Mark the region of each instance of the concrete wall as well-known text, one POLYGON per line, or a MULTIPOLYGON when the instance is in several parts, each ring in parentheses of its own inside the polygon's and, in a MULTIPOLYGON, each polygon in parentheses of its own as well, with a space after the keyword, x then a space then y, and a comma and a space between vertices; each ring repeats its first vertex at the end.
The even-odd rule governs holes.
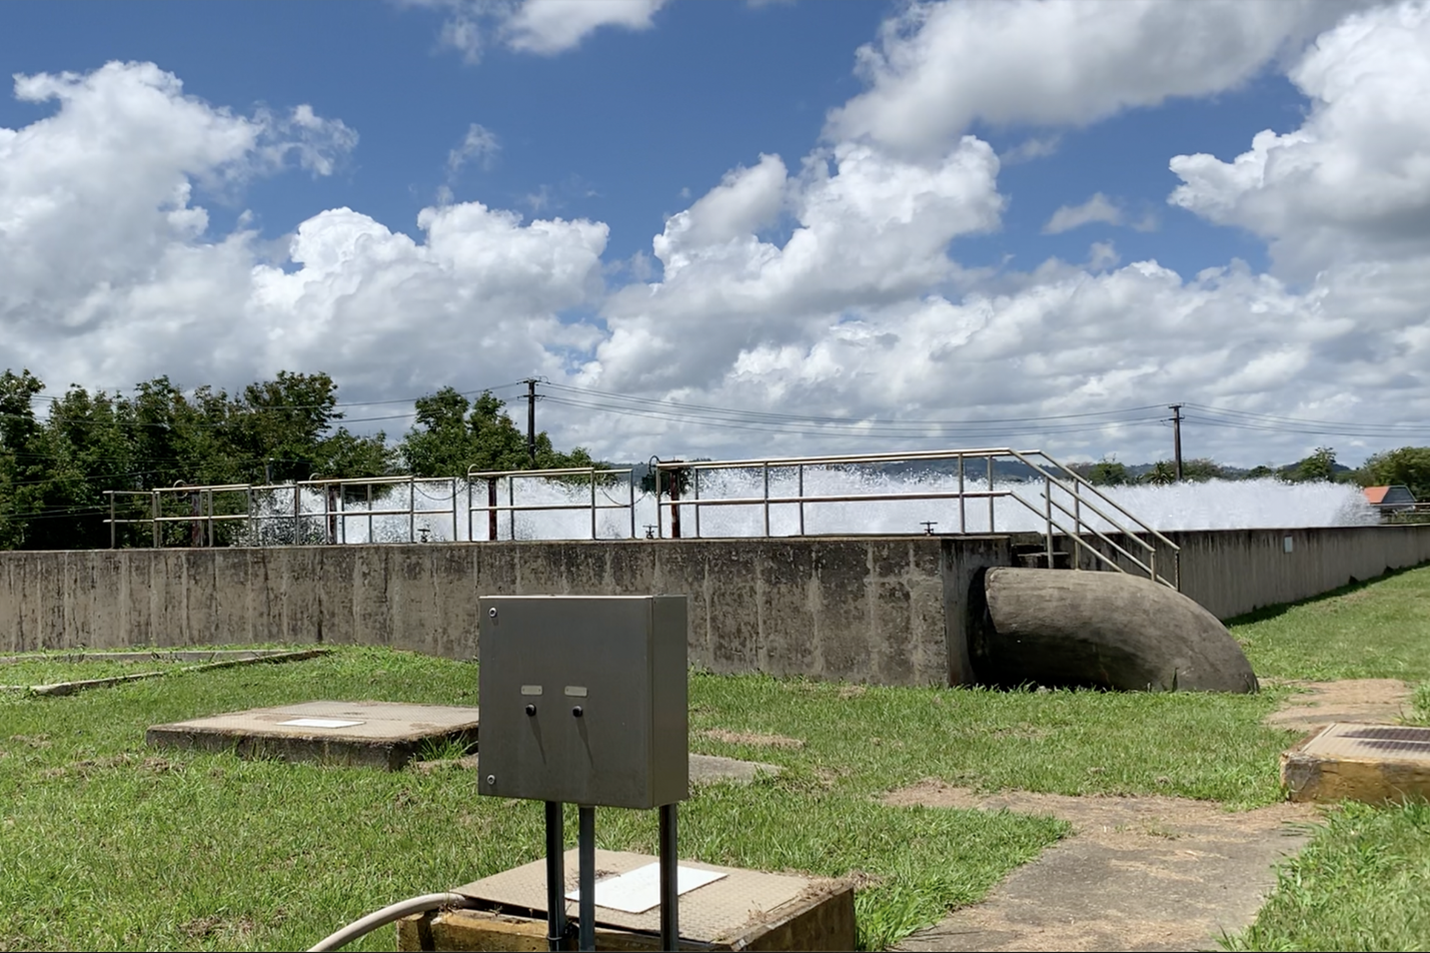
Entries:
MULTIPOLYGON (((1406 568, 1430 561, 1430 524, 1345 527, 1167 532, 1166 536, 1180 548, 1181 590, 1222 620, 1263 607, 1309 598, 1358 580, 1371 579, 1393 569, 1406 568)), ((1171 578, 1172 554, 1165 547, 1159 547, 1157 573, 1171 578)), ((1082 568, 1102 568, 1096 558, 1084 552, 1078 558, 1082 568)), ((1126 566, 1127 561, 1090 536, 1087 540, 1126 566)), ((1143 554, 1116 534, 1112 538, 1141 558, 1143 554)))
POLYGON ((891 684, 961 683, 968 673, 963 614, 945 606, 962 606, 972 574, 981 566, 1007 564, 1009 544, 1002 538, 871 537, 822 539, 547 542, 0 553, 0 650, 11 652, 47 648, 157 646, 271 641, 376 644, 466 659, 478 653, 477 599, 480 594, 687 594, 690 601, 690 660, 717 673, 754 671, 891 684))
MULTIPOLYGON (((478 646, 476 600, 480 594, 687 594, 690 598, 690 660, 717 673, 754 671, 888 684, 959 684, 972 680, 967 649, 967 595, 978 569, 1013 564, 1008 537, 912 537, 489 543, 0 553, 0 652, 79 647, 169 646, 253 642, 377 644, 457 658, 473 658, 478 646)), ((1312 529, 1185 532, 1168 534, 1181 548, 1182 590, 1221 619, 1310 595, 1430 560, 1430 524, 1312 529)), ((1162 553, 1158 569, 1169 571, 1171 553, 1162 553)))

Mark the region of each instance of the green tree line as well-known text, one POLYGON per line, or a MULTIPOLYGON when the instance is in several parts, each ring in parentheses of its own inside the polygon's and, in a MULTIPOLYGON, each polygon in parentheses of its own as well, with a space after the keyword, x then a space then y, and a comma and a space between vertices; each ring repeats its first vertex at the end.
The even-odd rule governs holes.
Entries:
MULTIPOLYGON (((1360 468, 1354 469, 1338 465, 1335 448, 1319 447, 1306 457, 1294 463, 1277 467, 1265 465, 1244 469, 1223 466, 1208 458, 1184 460, 1182 478, 1183 482, 1204 482, 1214 479, 1229 480, 1275 478, 1288 483, 1321 482, 1353 483, 1360 486, 1406 485, 1419 501, 1430 500, 1430 447, 1407 447, 1372 455, 1360 468)), ((1170 460, 1160 460, 1139 472, 1111 458, 1107 458, 1090 464, 1076 464, 1070 467, 1094 485, 1109 486, 1141 484, 1168 485, 1177 482, 1175 463, 1170 460)))
MULTIPOLYGON (((7 370, 0 378, 0 549, 77 549, 110 545, 107 491, 141 491, 178 485, 271 484, 322 478, 360 478, 410 474, 423 477, 464 476, 470 467, 495 470, 533 467, 526 435, 507 414, 502 401, 485 390, 473 401, 450 386, 417 400, 415 422, 400 442, 390 445, 384 432, 361 436, 345 428, 335 383, 328 374, 280 371, 274 380, 256 382, 232 394, 205 385, 187 393, 166 376, 138 384, 130 394, 91 391, 74 384, 42 414, 35 411, 46 387, 32 372, 7 370)), ((535 467, 591 466, 591 457, 583 448, 557 452, 546 433, 537 434, 535 467)))

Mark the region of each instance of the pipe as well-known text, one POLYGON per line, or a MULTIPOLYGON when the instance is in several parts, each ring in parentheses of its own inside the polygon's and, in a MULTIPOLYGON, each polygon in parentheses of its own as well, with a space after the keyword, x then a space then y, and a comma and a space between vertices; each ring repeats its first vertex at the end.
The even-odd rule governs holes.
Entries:
POLYGON ((448 892, 423 895, 398 902, 383 908, 348 925, 327 937, 309 949, 308 953, 322 953, 340 949, 349 943, 401 918, 445 907, 470 905, 470 900, 462 895, 448 892))

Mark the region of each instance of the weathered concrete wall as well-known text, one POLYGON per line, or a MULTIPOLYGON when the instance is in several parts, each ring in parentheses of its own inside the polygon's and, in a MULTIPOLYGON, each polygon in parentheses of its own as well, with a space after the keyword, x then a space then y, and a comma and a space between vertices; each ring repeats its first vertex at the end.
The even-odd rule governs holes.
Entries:
MULTIPOLYGON (((1007 537, 917 537, 545 542, 0 553, 0 652, 77 647, 171 646, 271 641, 379 644, 463 659, 477 654, 477 599, 480 594, 687 594, 690 598, 690 658, 717 673, 751 671, 890 684, 959 684, 972 680, 967 647, 969 589, 979 569, 1014 562, 1007 537)), ((1167 534, 1181 547, 1182 591, 1222 620, 1264 606, 1308 597, 1345 584, 1430 560, 1430 526, 1407 525, 1310 529, 1184 532, 1167 534)), ((1170 553, 1162 553, 1158 569, 1169 571, 1170 553)))
MULTIPOLYGON (((1353 580, 1371 579, 1393 569, 1406 568, 1430 561, 1430 525, 1377 525, 1352 527, 1189 531, 1165 533, 1180 548, 1181 590, 1220 619, 1228 619, 1262 607, 1304 599, 1343 586, 1353 580)), ((1157 571, 1170 579, 1173 564, 1170 550, 1159 546, 1157 571)), ((1095 557, 1083 552, 1078 561, 1084 569, 1102 568, 1095 557)), ((1111 538, 1140 556, 1119 534, 1111 538)), ((1100 542, 1098 547, 1111 556, 1117 555, 1100 542)), ((1129 565, 1120 555, 1119 563, 1129 565)))
POLYGON ((479 594, 687 594, 690 601, 691 661, 717 672, 758 672, 894 684, 960 683, 969 677, 963 614, 945 606, 961 606, 977 567, 1008 564, 1007 541, 999 538, 959 540, 921 537, 811 539, 552 542, 0 553, 0 650, 80 647, 165 646, 265 641, 379 644, 451 657, 476 655, 479 594))

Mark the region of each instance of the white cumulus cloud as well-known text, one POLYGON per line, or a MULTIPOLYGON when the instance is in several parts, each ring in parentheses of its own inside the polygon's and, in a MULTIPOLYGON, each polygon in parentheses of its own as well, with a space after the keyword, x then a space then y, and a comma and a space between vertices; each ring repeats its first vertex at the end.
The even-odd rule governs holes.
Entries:
POLYGON ((1116 225, 1123 224, 1124 218, 1122 210, 1102 193, 1097 192, 1082 204, 1075 206, 1061 206, 1056 210, 1042 229, 1044 234, 1058 234, 1084 225, 1098 222, 1116 225))
POLYGON ((1227 163, 1207 154, 1176 156, 1169 164, 1183 182, 1169 200, 1219 224, 1241 226, 1269 240, 1279 267, 1304 279, 1333 264, 1368 259, 1392 261, 1422 255, 1430 242, 1430 75, 1430 4, 1409 3, 1356 13, 1320 37, 1288 74, 1312 103, 1302 127, 1281 135, 1267 129, 1254 137, 1249 150, 1227 163))
POLYGON ((460 51, 468 62, 477 62, 488 47, 499 44, 516 51, 547 55, 557 54, 578 47, 584 39, 601 28, 616 27, 631 30, 646 30, 654 25, 653 16, 668 0, 494 0, 408 0, 410 4, 444 9, 447 15, 441 30, 442 42, 460 51))
POLYGON ((420 243, 348 208, 324 212, 298 224, 285 261, 270 265, 253 233, 210 234, 208 214, 195 198, 206 187, 232 189, 251 176, 273 173, 285 161, 322 174, 356 136, 303 106, 278 119, 266 110, 247 118, 184 94, 180 80, 151 64, 115 64, 84 74, 42 74, 16 78, 18 97, 57 104, 54 113, 21 129, 0 129, 0 365, 32 368, 55 389, 74 381, 90 387, 124 388, 161 373, 183 382, 234 386, 281 369, 327 370, 362 394, 421 393, 433 380, 490 382, 532 372, 560 373, 568 351, 594 347, 591 328, 562 322, 556 312, 599 298, 607 229, 602 223, 522 219, 472 202, 424 211, 417 222, 426 238, 420 243))
POLYGON ((878 40, 858 50, 858 70, 870 88, 830 113, 827 134, 835 140, 866 137, 909 154, 937 153, 978 119, 992 124, 1083 125, 1132 107, 1154 106, 1173 96, 1204 96, 1243 84, 1288 47, 1330 24, 1345 12, 1346 4, 1318 0, 1166 2, 1162 0, 1085 0, 1078 2, 1019 0, 992 3, 949 1, 910 3, 883 24, 878 40))

